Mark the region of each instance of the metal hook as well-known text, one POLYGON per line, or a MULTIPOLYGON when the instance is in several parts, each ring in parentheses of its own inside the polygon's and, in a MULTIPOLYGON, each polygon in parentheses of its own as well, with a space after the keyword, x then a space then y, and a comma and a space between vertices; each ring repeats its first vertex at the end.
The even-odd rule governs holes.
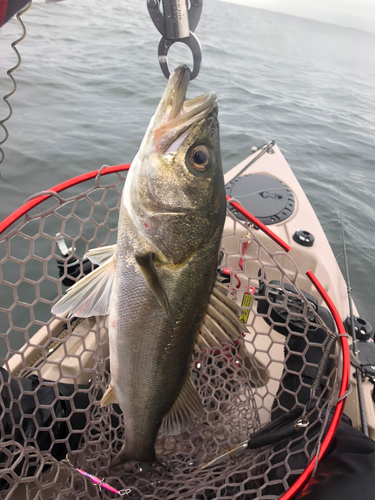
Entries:
POLYGON ((101 492, 102 490, 102 486, 105 482, 105 478, 102 478, 99 483, 93 485, 97 487, 98 487, 101 492))
POLYGON ((68 453, 65 458, 60 461, 66 463, 69 467, 74 468, 74 466, 70 460, 69 457, 68 453))

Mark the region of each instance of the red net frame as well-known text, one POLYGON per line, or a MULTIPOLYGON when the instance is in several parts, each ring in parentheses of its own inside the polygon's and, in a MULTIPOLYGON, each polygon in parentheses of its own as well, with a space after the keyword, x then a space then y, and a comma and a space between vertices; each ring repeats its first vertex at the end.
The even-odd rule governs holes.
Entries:
MULTIPOLYGON (((333 416, 321 445, 320 450, 319 457, 313 457, 304 471, 289 489, 280 498, 283 500, 289 500, 305 484, 314 468, 316 460, 320 461, 328 448, 333 438, 343 411, 345 399, 340 399, 344 397, 348 386, 350 361, 349 360, 349 349, 343 325, 338 312, 328 295, 312 272, 310 270, 306 274, 324 300, 331 313, 334 318, 340 337, 343 359, 341 377, 341 383, 339 391, 339 402, 337 404, 333 416)), ((84 174, 69 180, 53 187, 45 193, 30 200, 3 221, 0 225, 0 236, 10 230, 11 226, 29 213, 33 209, 49 198, 55 193, 59 193, 89 180, 94 179, 109 174, 120 172, 125 172, 129 169, 130 165, 118 165, 120 166, 107 167, 84 174)), ((268 228, 245 210, 235 201, 229 199, 229 203, 249 221, 250 221, 281 247, 286 253, 291 248, 268 228)))

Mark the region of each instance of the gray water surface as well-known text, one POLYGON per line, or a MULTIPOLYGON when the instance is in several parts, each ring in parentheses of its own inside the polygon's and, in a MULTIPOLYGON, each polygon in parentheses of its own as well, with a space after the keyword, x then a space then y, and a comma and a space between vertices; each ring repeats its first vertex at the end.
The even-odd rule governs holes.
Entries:
MULTIPOLYGON (((375 34, 211 0, 205 1, 202 17, 196 32, 203 46, 203 62, 200 75, 190 86, 188 98, 213 89, 218 94, 223 164, 226 171, 248 156, 253 145, 259 146, 273 139, 277 142, 315 209, 341 266, 343 265, 337 195, 338 180, 345 225, 350 273, 354 298, 360 313, 375 326, 375 160, 375 34)), ((4 148, 7 160, 0 166, 0 221, 19 207, 28 196, 79 174, 99 168, 103 164, 113 165, 132 161, 166 84, 157 62, 157 47, 160 36, 150 19, 144 2, 112 0, 83 0, 49 4, 36 3, 24 17, 28 32, 26 40, 19 46, 23 61, 21 68, 15 73, 19 91, 10 99, 15 113, 8 123, 10 137, 4 148)), ((14 18, 0 30, 0 96, 13 88, 5 72, 17 61, 9 45, 22 31, 14 18)), ((173 48, 171 66, 191 60, 188 50, 173 48)), ((7 115, 7 107, 0 102, 0 117, 7 115)))

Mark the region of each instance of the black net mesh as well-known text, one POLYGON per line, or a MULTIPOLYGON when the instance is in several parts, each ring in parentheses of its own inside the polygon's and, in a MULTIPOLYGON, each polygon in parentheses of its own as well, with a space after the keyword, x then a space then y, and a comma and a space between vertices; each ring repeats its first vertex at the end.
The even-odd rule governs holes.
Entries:
POLYGON ((211 499, 279 498, 304 470, 316 451, 326 429, 337 393, 338 353, 333 350, 322 367, 321 359, 334 329, 332 318, 313 296, 300 291, 312 289, 308 277, 300 274, 293 260, 263 233, 249 224, 239 221, 229 210, 224 232, 219 268, 230 297, 244 308, 241 318, 248 328, 244 341, 197 353, 192 364, 192 378, 202 399, 205 411, 203 419, 176 436, 159 435, 156 446, 157 457, 164 466, 143 470, 135 463, 110 470, 109 465, 122 446, 124 440, 121 410, 115 405, 100 409, 100 400, 110 377, 106 318, 66 319, 51 316, 51 307, 65 292, 65 285, 78 280, 92 265, 82 260, 88 249, 115 243, 120 196, 126 175, 118 171, 72 187, 45 200, 0 236, 0 387, 1 393, 0 436, 0 496, 6 499, 86 499, 115 498, 119 495, 98 484, 77 469, 105 479, 105 483, 130 498, 211 499), (304 430, 278 443, 255 449, 215 467, 196 472, 197 467, 229 448, 245 440, 263 426, 294 408, 305 408, 315 383, 314 403, 306 410, 311 424, 304 430), (67 244, 67 254, 62 256, 57 242, 67 244), (64 460, 68 455, 70 465, 64 460))

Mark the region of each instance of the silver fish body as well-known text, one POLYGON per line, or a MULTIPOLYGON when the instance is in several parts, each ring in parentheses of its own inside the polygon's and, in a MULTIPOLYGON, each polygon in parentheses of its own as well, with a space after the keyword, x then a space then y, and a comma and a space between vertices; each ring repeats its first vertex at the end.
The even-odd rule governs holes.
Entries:
MULTIPOLYGON (((124 192, 120 213, 118 241, 116 255, 117 283, 117 303, 110 315, 111 384, 124 414, 125 444, 121 454, 121 461, 134 460, 148 462, 155 460, 154 444, 163 418, 172 407, 189 375, 194 342, 205 312, 216 277, 217 259, 226 208, 224 185, 221 164, 216 102, 214 100, 206 113, 190 126, 189 132, 177 151, 163 157, 155 144, 155 127, 148 142, 147 136, 133 165, 124 192), (169 315, 160 305, 145 278, 136 257, 151 254, 158 277, 170 304, 169 315), (204 171, 197 171, 188 163, 191 150, 204 144, 211 154, 210 167, 204 171)), ((189 75, 186 69, 182 68, 171 76, 170 85, 175 93, 182 90, 175 87, 189 75)), ((171 146, 164 142, 163 149, 171 146)))
MULTIPOLYGON (((113 278, 110 300, 105 296, 106 306, 96 306, 95 313, 109 311, 109 329, 111 384, 111 401, 117 400, 123 412, 125 429, 125 444, 113 463, 116 465, 130 461, 155 462, 155 441, 163 420, 177 404, 186 417, 188 405, 193 407, 192 415, 197 410, 192 387, 188 388, 190 379, 190 368, 195 340, 207 308, 216 277, 217 259, 226 210, 225 190, 221 164, 216 97, 212 92, 184 103, 190 73, 187 67, 183 66, 173 72, 155 115, 152 119, 138 153, 130 169, 122 197, 118 228, 118 239, 113 260, 113 278)), ((76 306, 81 315, 90 313, 80 306, 76 306)), ((172 418, 181 419, 177 410, 172 418)), ((60 313, 63 308, 55 307, 55 312, 60 313)))
POLYGON ((128 219, 127 233, 121 231, 119 239, 125 252, 116 254, 117 275, 123 277, 118 280, 116 306, 110 314, 110 340, 111 384, 124 415, 125 435, 125 445, 121 455, 121 461, 137 460, 143 462, 155 461, 154 443, 163 418, 172 407, 188 377, 194 342, 202 319, 206 311, 210 293, 215 280, 217 261, 217 249, 221 234, 219 227, 204 247, 189 258, 187 262, 177 265, 171 264, 155 265, 160 280, 164 285, 166 294, 169 300, 174 323, 161 307, 147 284, 136 260, 130 253, 131 249, 148 250, 128 219))

